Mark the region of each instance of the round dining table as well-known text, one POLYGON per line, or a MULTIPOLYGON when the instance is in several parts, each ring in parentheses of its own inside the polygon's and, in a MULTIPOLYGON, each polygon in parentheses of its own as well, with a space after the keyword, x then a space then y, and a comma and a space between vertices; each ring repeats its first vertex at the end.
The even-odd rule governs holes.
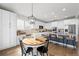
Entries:
POLYGON ((33 49, 33 55, 36 56, 37 54, 37 47, 44 46, 46 42, 46 38, 35 38, 37 39, 33 38, 27 38, 23 39, 24 46, 27 47, 32 47, 33 49))

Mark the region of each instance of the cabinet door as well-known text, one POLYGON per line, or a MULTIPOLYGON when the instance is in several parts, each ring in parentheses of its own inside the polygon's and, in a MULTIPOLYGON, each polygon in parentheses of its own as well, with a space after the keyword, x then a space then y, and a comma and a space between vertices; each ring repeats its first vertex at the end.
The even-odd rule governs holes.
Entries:
POLYGON ((74 24, 70 25, 68 27, 69 30, 69 33, 76 34, 76 25, 74 24))
POLYGON ((9 12, 8 11, 2 10, 2 49, 10 48, 9 47, 9 36, 10 38, 9 32, 10 34, 9 29, 9 12))
POLYGON ((10 47, 16 46, 16 20, 17 22, 16 18, 16 14, 12 13, 10 13, 10 47))
POLYGON ((2 26, 1 22, 2 24, 1 15, 1 8, 0 11, 0 51, 2 48, 2 34, 1 36, 2 30, 2 26))

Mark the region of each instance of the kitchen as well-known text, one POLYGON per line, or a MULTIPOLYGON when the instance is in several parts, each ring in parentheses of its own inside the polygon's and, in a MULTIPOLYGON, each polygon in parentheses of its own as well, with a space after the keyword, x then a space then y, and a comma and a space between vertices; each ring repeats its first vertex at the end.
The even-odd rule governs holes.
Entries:
MULTIPOLYGON (((6 3, 1 3, 0 6, 0 47, 1 53, 0 55, 13 55, 13 56, 17 55, 22 56, 20 55, 24 52, 19 51, 21 50, 19 39, 21 40, 26 38, 27 39, 31 40, 31 41, 25 40, 24 41, 24 45, 26 41, 27 44, 25 45, 30 45, 29 47, 33 47, 29 49, 29 50, 33 52, 33 56, 37 56, 41 55, 46 56, 61 56, 59 55, 64 56, 65 54, 65 56, 69 55, 68 56, 78 55, 77 56, 79 55, 77 48, 78 50, 78 48, 77 44, 78 46, 79 36, 79 15, 77 14, 79 9, 79 7, 78 9, 79 4, 75 3, 63 3, 65 4, 59 3, 54 3, 56 4, 52 3, 10 3, 12 4, 6 3), (37 48, 41 46, 44 46, 44 43, 46 43, 46 39, 50 40, 49 41, 49 44, 45 55, 43 54, 38 53, 37 55, 37 50, 38 50, 37 48), (18 52, 14 52, 14 54, 12 54, 13 50, 18 52), (11 52, 9 52, 8 54, 9 48, 11 52), (33 40, 32 40, 29 38, 33 38, 33 40), (34 40, 37 39, 36 41, 33 41, 34 40), (39 45, 35 45, 36 43, 39 45), (38 41, 39 39, 39 43, 38 41), (33 45, 31 45, 32 43, 33 45), (14 7, 15 6, 17 7, 14 7), (76 6, 78 7, 75 7, 76 6), (57 50, 58 49, 60 50, 57 50), (69 52, 70 51, 72 52, 69 52)), ((27 55, 28 54, 24 53, 26 57, 27 56, 32 55, 32 53, 27 55)))

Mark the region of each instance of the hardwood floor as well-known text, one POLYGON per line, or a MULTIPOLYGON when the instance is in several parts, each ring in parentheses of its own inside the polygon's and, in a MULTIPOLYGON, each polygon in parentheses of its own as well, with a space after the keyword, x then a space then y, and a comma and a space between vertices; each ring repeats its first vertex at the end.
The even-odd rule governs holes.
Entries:
MULTIPOLYGON (((79 47, 76 48, 78 49, 74 49, 66 47, 65 47, 51 43, 49 45, 49 51, 48 52, 49 56, 79 56, 79 47)), ((11 48, 1 51, 0 52, 0 56, 21 56, 21 53, 20 46, 16 46, 16 47, 11 48)))

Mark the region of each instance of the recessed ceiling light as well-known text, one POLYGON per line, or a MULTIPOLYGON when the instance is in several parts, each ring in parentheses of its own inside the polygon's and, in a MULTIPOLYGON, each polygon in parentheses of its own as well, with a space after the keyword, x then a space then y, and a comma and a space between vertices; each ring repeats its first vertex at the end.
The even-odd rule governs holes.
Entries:
POLYGON ((54 16, 54 19, 59 19, 59 16, 54 16))
POLYGON ((63 8, 62 11, 66 11, 66 8, 63 8))
POLYGON ((29 21, 34 22, 33 18, 32 20, 29 21))
POLYGON ((58 16, 53 16, 56 18, 58 16))
POLYGON ((54 19, 58 19, 58 17, 56 16, 54 16, 54 19))

